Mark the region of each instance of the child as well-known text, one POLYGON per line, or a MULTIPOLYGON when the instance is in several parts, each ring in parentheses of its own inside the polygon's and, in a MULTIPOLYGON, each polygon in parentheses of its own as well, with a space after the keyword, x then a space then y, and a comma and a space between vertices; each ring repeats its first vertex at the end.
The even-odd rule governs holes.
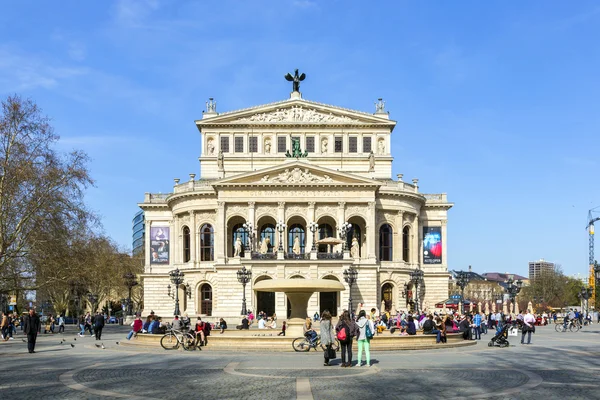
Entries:
POLYGON ((282 328, 281 332, 277 334, 279 335, 277 336, 285 336, 286 326, 286 321, 283 321, 282 328))

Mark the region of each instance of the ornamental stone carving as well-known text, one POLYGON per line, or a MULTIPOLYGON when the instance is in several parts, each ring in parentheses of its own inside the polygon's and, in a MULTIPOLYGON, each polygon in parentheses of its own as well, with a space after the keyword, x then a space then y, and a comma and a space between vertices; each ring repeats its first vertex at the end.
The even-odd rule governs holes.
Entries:
POLYGON ((240 214, 244 216, 246 215, 247 211, 247 206, 233 205, 228 205, 227 208, 227 216, 231 216, 236 214, 240 214))
POLYGON ((257 220, 261 217, 265 215, 269 215, 274 217, 274 219, 276 214, 274 211, 275 206, 263 204, 258 204, 260 205, 255 206, 255 215, 257 220))
POLYGON ((323 123, 362 123, 357 119, 351 118, 346 116, 336 115, 315 110, 316 109, 305 108, 301 106, 295 106, 284 109, 278 109, 274 111, 264 113, 260 113, 233 121, 233 123, 256 122, 300 122, 323 123))
POLYGON ((286 216, 292 215, 296 214, 305 215, 307 211, 307 207, 305 206, 297 205, 294 205, 286 207, 286 216))
POLYGON ((317 219, 323 215, 327 214, 336 216, 335 215, 337 214, 338 207, 337 207, 330 205, 318 205, 315 211, 315 214, 317 219))
POLYGON ((397 215, 397 212, 389 211, 378 211, 377 216, 377 225, 379 225, 382 223, 393 223, 395 220, 395 215, 397 215))
POLYGON ((287 169, 274 177, 270 177, 269 175, 265 175, 260 182, 263 183, 286 183, 290 184, 303 183, 326 183, 333 182, 333 179, 326 175, 320 177, 312 174, 307 168, 303 170, 301 168, 297 167, 291 170, 287 169))
POLYGON ((413 223, 415 219, 415 214, 405 212, 404 215, 404 221, 408 223, 413 223))
POLYGON ((367 210, 367 206, 351 205, 353 206, 348 206, 346 209, 346 214, 348 217, 357 215, 362 217, 366 215, 367 210))
POLYGON ((204 223, 205 222, 209 222, 214 223, 216 216, 214 212, 211 212, 197 211, 195 215, 195 218, 196 224, 204 223))

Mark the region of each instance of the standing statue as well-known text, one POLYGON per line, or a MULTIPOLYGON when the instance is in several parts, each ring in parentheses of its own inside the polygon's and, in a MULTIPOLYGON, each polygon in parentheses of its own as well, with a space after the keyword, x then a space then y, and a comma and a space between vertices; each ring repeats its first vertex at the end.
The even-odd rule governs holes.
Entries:
POLYGON ((208 154, 213 156, 215 148, 214 146, 213 139, 209 139, 208 142, 207 146, 208 154))
POLYGON ((295 69, 295 73, 293 77, 289 72, 285 76, 285 80, 293 82, 293 91, 295 92, 299 92, 299 86, 300 82, 304 80, 306 76, 303 72, 300 76, 298 73, 298 69, 295 69))
POLYGON ((265 237, 262 242, 260 248, 260 254, 267 254, 269 250, 270 242, 270 241, 269 237, 265 237))
POLYGON ((298 236, 295 236, 292 251, 293 249, 293 253, 297 255, 301 254, 301 251, 300 240, 298 236))
POLYGON ((220 150, 217 161, 217 165, 219 170, 223 170, 224 160, 223 152, 221 151, 220 150))
POLYGON ((243 246, 243 244, 241 238, 238 236, 235 242, 234 247, 234 257, 240 257, 242 252, 243 246))
POLYGON ((385 145, 383 140, 379 140, 378 145, 378 154, 382 155, 385 154, 385 145))
POLYGON ((271 150, 271 141, 270 139, 266 139, 265 144, 265 153, 270 154, 271 150))
POLYGON ((351 256, 352 258, 356 259, 360 258, 359 242, 358 241, 356 237, 354 237, 352 238, 351 247, 351 252, 350 250, 351 256))
POLYGON ((369 155, 369 172, 373 172, 375 167, 375 159, 373 151, 371 151, 369 155))
POLYGON ((326 138, 322 140, 321 147, 321 153, 327 153, 328 147, 328 142, 327 138, 326 138))
POLYGON ((292 153, 290 153, 288 149, 285 154, 288 158, 296 157, 294 158, 304 158, 308 156, 308 152, 307 151, 303 153, 301 150, 300 144, 300 140, 298 139, 292 139, 292 153))

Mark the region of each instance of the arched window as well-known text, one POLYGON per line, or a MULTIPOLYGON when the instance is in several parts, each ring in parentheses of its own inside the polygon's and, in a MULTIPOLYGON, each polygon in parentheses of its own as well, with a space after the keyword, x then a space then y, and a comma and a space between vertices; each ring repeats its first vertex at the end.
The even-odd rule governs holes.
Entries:
POLYGON ((406 225, 403 229, 402 244, 404 245, 402 246, 403 252, 403 261, 408 263, 410 259, 409 255, 410 251, 410 228, 406 225))
POLYGON ((379 255, 380 261, 392 261, 393 232, 392 228, 389 224, 385 224, 380 227, 379 236, 379 255))
POLYGON ((183 262, 189 262, 190 260, 190 230, 187 226, 183 226, 183 262))
POLYGON ((272 224, 266 224, 262 226, 260 236, 260 243, 262 243, 265 238, 269 238, 268 252, 271 253, 276 242, 275 237, 275 226, 272 224))
POLYGON ((205 283, 201 286, 200 293, 201 314, 208 316, 212 316, 212 289, 211 285, 205 283))
POLYGON ((362 243, 362 238, 361 229, 359 225, 357 224, 352 224, 352 227, 350 231, 347 236, 347 247, 349 251, 350 249, 351 251, 353 238, 357 237, 356 238, 358 242, 359 254, 360 255, 362 243))
MULTIPOLYGON (((333 232, 333 228, 328 224, 320 224, 318 230, 318 240, 319 240, 330 237, 334 237, 333 232)), ((328 250, 327 245, 319 245, 318 248, 318 252, 327 252, 328 250)))
POLYGON ((213 227, 209 224, 204 224, 200 230, 200 251, 201 261, 214 261, 214 232, 213 227))
POLYGON ((241 239, 242 245, 242 251, 240 255, 242 257, 244 256, 244 252, 245 250, 248 246, 248 235, 246 230, 244 229, 243 224, 237 224, 233 227, 232 234, 233 232, 232 239, 232 252, 235 248, 235 244, 238 237, 241 239))
POLYGON ((289 227, 288 233, 288 253, 293 253, 293 249, 295 238, 298 237, 300 244, 300 254, 304 254, 305 250, 305 230, 303 226, 299 224, 294 224, 289 227))
POLYGON ((382 300, 384 303, 385 307, 385 311, 389 311, 392 309, 393 301, 393 286, 389 283, 387 283, 382 286, 381 292, 381 296, 382 300))

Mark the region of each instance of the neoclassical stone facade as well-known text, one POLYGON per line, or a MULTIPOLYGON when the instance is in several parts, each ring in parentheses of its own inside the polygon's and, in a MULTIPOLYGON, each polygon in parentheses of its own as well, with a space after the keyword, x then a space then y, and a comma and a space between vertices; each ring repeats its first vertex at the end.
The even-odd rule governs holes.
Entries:
MULTIPOLYGON (((178 287, 181 313, 238 320, 244 295, 236 274, 244 266, 253 273, 246 291, 248 309, 286 316, 288 305, 284 293, 253 293, 253 284, 264 279, 333 279, 344 283, 343 271, 351 266, 358 270, 358 278, 352 289, 353 309, 360 302, 367 308, 408 309, 417 295, 422 307, 431 307, 448 296, 447 246, 447 212, 452 206, 444 194, 420 194, 417 179, 405 183, 399 174, 395 180, 391 177, 392 159, 391 138, 396 122, 391 120, 381 101, 376 104, 376 114, 371 114, 304 100, 299 92, 293 92, 288 100, 231 112, 217 113, 215 103, 211 98, 201 120, 195 121, 201 137, 200 180, 192 173, 187 183, 176 179, 172 194, 147 194, 139 206, 145 211, 146 235, 145 271, 143 275, 145 312, 152 310, 161 315, 173 315, 174 300, 168 295, 169 271, 178 268, 185 273, 185 284, 178 287), (409 273, 416 268, 424 270, 424 284, 417 294, 410 282, 409 273), (346 222, 353 225, 346 238, 347 250, 334 240, 340 238, 340 227, 346 222), (294 143, 302 152, 293 157, 294 143), (285 223, 285 229, 278 231, 278 223, 285 223), (313 234, 311 222, 318 225, 313 234)), ((307 315, 327 308, 336 315, 348 307, 349 290, 339 293, 316 293, 310 300, 307 315)))

